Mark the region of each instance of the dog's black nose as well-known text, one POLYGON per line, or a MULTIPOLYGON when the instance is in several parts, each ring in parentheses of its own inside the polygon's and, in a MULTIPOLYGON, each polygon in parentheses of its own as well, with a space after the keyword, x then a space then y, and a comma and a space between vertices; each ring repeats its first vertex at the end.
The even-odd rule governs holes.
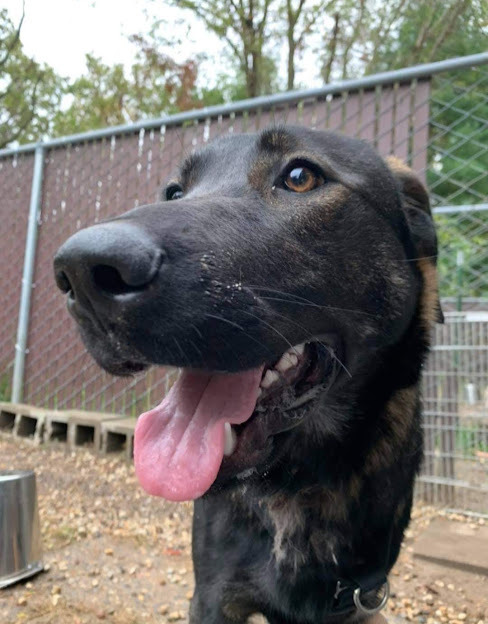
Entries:
POLYGON ((69 293, 73 299, 88 299, 93 305, 99 300, 116 299, 122 295, 129 296, 140 292, 155 278, 162 264, 164 253, 148 236, 144 231, 124 221, 113 221, 84 229, 69 238, 58 251, 54 260, 54 268, 57 285, 64 293, 69 293))

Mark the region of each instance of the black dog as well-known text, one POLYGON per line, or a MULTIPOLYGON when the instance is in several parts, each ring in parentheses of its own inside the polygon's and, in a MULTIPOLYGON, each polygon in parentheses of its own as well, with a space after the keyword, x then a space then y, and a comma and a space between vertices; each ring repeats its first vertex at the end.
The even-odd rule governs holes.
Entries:
POLYGON ((147 491, 175 500, 196 499, 193 538, 196 584, 190 622, 207 624, 242 623, 253 613, 262 612, 271 624, 307 624, 361 621, 381 607, 387 591, 387 575, 397 557, 411 508, 413 483, 422 455, 419 397, 420 370, 427 352, 431 325, 441 317, 436 286, 436 238, 425 189, 410 170, 394 159, 384 162, 366 143, 337 135, 300 128, 272 128, 258 135, 229 136, 218 140, 186 160, 161 203, 141 207, 75 234, 59 251, 54 262, 58 286, 68 294, 68 307, 78 322, 84 343, 102 367, 115 374, 130 374, 156 363, 184 368, 164 403, 139 419, 135 449, 137 474, 147 491))

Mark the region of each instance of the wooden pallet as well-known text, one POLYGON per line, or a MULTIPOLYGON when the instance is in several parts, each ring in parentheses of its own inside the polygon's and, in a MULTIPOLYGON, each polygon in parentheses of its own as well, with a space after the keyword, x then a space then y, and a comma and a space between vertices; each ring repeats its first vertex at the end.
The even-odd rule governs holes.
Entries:
POLYGON ((134 433, 136 421, 134 418, 121 418, 115 420, 105 421, 101 423, 101 439, 100 452, 104 454, 120 451, 124 451, 127 460, 131 460, 133 456, 134 437, 134 433))

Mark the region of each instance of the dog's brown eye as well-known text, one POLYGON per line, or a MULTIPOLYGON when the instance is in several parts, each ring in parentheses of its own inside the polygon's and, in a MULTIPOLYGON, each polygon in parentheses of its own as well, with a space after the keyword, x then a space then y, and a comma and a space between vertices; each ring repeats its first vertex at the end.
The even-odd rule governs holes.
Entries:
POLYGON ((297 166, 291 169, 284 179, 284 183, 286 188, 291 191, 301 193, 311 191, 324 183, 324 178, 306 166, 297 166))
POLYGON ((173 200, 180 199, 183 195, 183 190, 180 185, 176 184, 172 184, 167 187, 165 194, 166 194, 166 198, 168 201, 173 200))

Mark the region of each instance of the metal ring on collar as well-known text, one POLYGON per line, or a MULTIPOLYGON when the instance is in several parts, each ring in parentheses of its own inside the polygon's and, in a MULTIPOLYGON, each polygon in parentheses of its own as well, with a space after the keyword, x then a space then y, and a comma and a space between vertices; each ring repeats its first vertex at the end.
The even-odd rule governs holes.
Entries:
POLYGON ((359 587, 354 590, 353 597, 354 603, 357 609, 363 613, 369 615, 373 615, 381 611, 385 607, 390 595, 390 586, 387 578, 384 588, 384 594, 380 602, 376 607, 372 608, 368 608, 363 605, 361 601, 361 588, 359 587))

